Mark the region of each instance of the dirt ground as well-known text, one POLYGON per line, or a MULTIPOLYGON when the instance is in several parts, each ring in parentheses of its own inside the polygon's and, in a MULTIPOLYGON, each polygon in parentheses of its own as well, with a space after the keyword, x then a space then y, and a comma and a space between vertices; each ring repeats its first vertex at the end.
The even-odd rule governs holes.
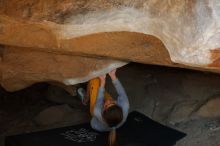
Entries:
MULTIPOLYGON (((117 73, 118 77, 124 86, 129 97, 130 105, 130 111, 137 110, 143 113, 153 119, 165 125, 187 133, 187 136, 181 140, 177 142, 176 146, 220 146, 220 116, 202 117, 197 114, 199 109, 214 97, 216 98, 220 98, 220 75, 205 72, 201 72, 183 69, 171 68, 156 66, 138 64, 134 63, 130 63, 130 64, 119 69, 117 73)), ((90 120, 88 108, 81 105, 79 99, 68 94, 61 89, 56 88, 56 92, 51 92, 51 86, 46 83, 41 83, 20 91, 12 93, 5 92, 2 87, 0 91, 0 146, 4 146, 4 137, 7 135, 12 135, 20 133, 35 131, 57 127, 72 125, 82 123, 90 120), (59 102, 52 102, 50 97, 50 101, 47 96, 61 97, 59 102)), ((114 97, 116 93, 108 76, 107 79, 107 89, 114 97)))

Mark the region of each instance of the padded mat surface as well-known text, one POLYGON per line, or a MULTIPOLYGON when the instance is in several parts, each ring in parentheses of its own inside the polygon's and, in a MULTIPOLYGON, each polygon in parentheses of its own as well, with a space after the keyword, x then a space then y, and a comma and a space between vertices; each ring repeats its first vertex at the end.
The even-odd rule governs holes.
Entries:
MULTIPOLYGON (((79 125, 54 129, 43 131, 37 132, 6 137, 5 146, 107 146, 108 142, 108 132, 101 133, 96 131, 91 128, 89 123, 79 125)), ((122 146, 171 146, 175 144, 179 139, 183 138, 186 134, 183 133, 171 128, 162 125, 154 121, 142 114, 135 111, 130 113, 126 122, 121 128, 117 129, 117 145, 122 146)))

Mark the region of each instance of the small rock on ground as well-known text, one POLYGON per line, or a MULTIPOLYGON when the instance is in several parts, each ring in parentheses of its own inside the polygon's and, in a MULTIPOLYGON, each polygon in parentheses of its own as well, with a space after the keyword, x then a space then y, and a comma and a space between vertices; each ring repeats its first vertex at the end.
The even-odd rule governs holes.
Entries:
POLYGON ((76 124, 81 123, 89 120, 89 114, 84 111, 79 110, 71 108, 70 106, 66 105, 59 105, 57 106, 53 106, 49 107, 42 111, 36 116, 34 120, 38 125, 43 126, 51 125, 61 123, 67 123, 76 124))
POLYGON ((209 118, 216 117, 220 117, 220 95, 216 95, 218 96, 212 96, 212 98, 211 98, 201 106, 195 114, 196 115, 202 117, 209 118))

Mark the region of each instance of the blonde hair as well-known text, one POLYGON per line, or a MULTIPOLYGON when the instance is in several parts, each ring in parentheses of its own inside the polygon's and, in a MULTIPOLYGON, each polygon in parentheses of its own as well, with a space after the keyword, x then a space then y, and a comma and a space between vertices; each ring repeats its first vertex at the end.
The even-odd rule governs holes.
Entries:
POLYGON ((109 146, 115 146, 116 142, 116 128, 112 128, 109 134, 109 146))

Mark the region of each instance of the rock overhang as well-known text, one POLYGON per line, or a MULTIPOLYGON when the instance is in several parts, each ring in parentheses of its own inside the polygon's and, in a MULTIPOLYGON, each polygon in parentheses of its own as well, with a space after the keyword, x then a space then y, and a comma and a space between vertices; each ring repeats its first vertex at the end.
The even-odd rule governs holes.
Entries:
MULTIPOLYGON (((94 1, 63 1, 59 3, 51 1, 18 1, 14 0, 13 2, 18 4, 14 13, 12 9, 2 12, 0 17, 1 23, 0 43, 7 46, 11 46, 10 50, 32 50, 52 54, 72 56, 73 61, 76 57, 92 57, 92 59, 111 59, 119 62, 124 61, 126 62, 131 61, 149 64, 156 64, 169 66, 202 69, 219 72, 219 42, 220 38, 219 31, 219 19, 218 1, 186 1, 135 1, 123 0, 119 2, 111 1, 106 2, 94 1), (26 15, 27 11, 31 11, 31 15, 26 15), (23 11, 19 5, 25 7, 23 11), (19 16, 19 18, 12 17, 19 16)), ((101 69, 97 68, 89 73, 96 74, 90 77, 88 74, 83 77, 82 82, 86 81, 99 74, 101 69)), ((79 82, 73 74, 71 80, 63 80, 67 84, 75 84, 79 82)), ((100 72, 105 73, 109 70, 115 67, 112 62, 112 65, 106 65, 107 69, 100 72)), ((4 3, 12 8, 11 4, 4 2, 4 3)), ((4 74, 2 80, 6 79, 4 74)), ((3 60, 2 64, 6 63, 3 60)), ((116 67, 122 66, 122 64, 116 67)))

